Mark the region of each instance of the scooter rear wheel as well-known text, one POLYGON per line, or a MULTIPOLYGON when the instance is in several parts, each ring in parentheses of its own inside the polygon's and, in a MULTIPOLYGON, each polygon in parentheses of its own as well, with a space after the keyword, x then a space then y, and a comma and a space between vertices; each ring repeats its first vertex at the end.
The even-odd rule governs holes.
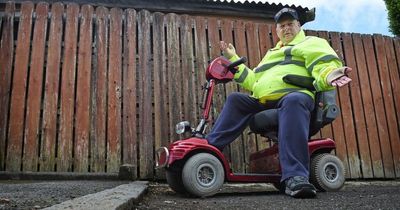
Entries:
POLYGON ((200 153, 193 156, 187 160, 183 168, 182 175, 182 180, 186 190, 191 194, 195 196, 202 197, 211 196, 215 194, 219 191, 223 184, 224 180, 224 169, 220 161, 214 156, 208 153, 200 153))
POLYGON ((341 189, 344 185, 345 179, 345 173, 343 164, 341 160, 337 157, 331 154, 327 153, 322 153, 324 154, 319 154, 312 158, 311 162, 310 181, 318 190, 323 191, 337 191, 341 189))

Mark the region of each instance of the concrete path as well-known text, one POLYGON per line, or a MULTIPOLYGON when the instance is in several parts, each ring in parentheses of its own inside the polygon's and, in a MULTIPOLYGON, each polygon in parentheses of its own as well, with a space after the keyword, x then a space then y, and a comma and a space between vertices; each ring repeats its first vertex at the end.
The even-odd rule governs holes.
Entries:
POLYGON ((114 188, 101 191, 97 193, 91 194, 66 201, 62 203, 46 208, 44 209, 49 210, 71 209, 76 210, 90 210, 107 209, 111 210, 118 209, 129 209, 134 206, 135 202, 146 192, 148 186, 148 182, 144 181, 136 181, 131 183, 118 186, 114 188))

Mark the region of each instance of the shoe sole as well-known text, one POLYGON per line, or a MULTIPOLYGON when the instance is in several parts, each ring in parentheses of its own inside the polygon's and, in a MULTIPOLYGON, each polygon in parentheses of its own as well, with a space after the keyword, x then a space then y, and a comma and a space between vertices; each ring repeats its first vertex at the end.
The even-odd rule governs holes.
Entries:
POLYGON ((290 189, 286 188, 285 191, 286 194, 292 196, 290 197, 299 198, 312 198, 316 197, 316 191, 315 189, 307 188, 299 189, 301 190, 291 191, 290 189))

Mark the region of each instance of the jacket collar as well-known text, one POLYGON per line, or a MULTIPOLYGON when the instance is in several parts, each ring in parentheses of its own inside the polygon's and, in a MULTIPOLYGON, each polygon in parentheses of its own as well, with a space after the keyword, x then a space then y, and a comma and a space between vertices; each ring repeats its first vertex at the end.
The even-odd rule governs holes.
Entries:
POLYGON ((293 46, 301 42, 306 38, 305 33, 303 30, 304 29, 301 29, 292 41, 285 45, 283 45, 283 42, 281 41, 278 42, 274 49, 279 49, 284 46, 289 46, 293 46))

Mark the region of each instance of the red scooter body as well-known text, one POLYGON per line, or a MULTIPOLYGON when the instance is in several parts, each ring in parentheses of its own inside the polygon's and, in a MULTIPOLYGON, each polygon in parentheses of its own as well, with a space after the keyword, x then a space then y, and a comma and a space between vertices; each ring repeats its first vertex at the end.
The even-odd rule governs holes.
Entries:
MULTIPOLYGON (((206 152, 215 155, 222 163, 225 171, 226 181, 233 182, 261 182, 276 183, 280 182, 281 172, 279 161, 278 148, 278 144, 274 144, 272 147, 250 154, 250 173, 246 174, 233 173, 223 153, 215 147, 209 144, 206 139, 192 137, 187 139, 177 141, 170 144, 168 149, 169 153, 168 158, 164 152, 163 159, 159 161, 161 162, 165 161, 165 167, 172 167, 176 162, 183 161, 194 154, 201 152, 206 152)), ((308 144, 310 156, 319 151, 329 152, 335 148, 335 142, 331 139, 327 138, 325 139, 318 139, 310 140, 308 144)))
MULTIPOLYGON (((217 181, 210 178, 222 173, 224 181, 231 182, 260 182, 273 183, 275 187, 281 190, 281 170, 279 161, 278 144, 276 143, 270 147, 260 151, 250 154, 250 162, 249 173, 233 173, 229 165, 228 161, 220 150, 209 144, 205 138, 205 131, 209 118, 214 87, 218 83, 225 83, 231 81, 234 77, 235 68, 240 64, 245 62, 245 58, 233 63, 223 57, 219 57, 212 61, 206 71, 207 82, 204 88, 204 95, 202 108, 204 109, 202 118, 199 124, 196 128, 190 128, 188 121, 182 122, 181 128, 192 132, 192 137, 171 143, 168 148, 162 147, 157 150, 157 155, 156 168, 166 168, 167 174, 167 180, 171 188, 179 193, 190 193, 190 194, 203 197, 212 195, 216 193, 222 185, 219 179, 219 185, 210 190, 217 181), (196 164, 203 161, 204 163, 198 164, 198 168, 192 168, 187 162, 199 154, 207 154, 207 158, 216 160, 210 161, 204 160, 196 157, 190 164, 196 164), (220 167, 223 172, 217 171, 220 162, 220 167), (191 182, 199 182, 194 184, 191 182)), ((334 186, 331 188, 322 186, 317 183, 317 188, 324 191, 340 189, 344 182, 344 173, 340 160, 331 160, 333 155, 329 154, 335 147, 335 143, 331 138, 310 140, 308 144, 310 157, 318 156, 318 160, 320 159, 334 162, 333 169, 337 170, 338 168, 343 171, 340 186, 334 186), (320 156, 327 153, 328 158, 320 156)), ((333 177, 333 179, 337 181, 337 177, 333 177)), ((325 170, 328 168, 324 168, 320 170, 325 170)))

